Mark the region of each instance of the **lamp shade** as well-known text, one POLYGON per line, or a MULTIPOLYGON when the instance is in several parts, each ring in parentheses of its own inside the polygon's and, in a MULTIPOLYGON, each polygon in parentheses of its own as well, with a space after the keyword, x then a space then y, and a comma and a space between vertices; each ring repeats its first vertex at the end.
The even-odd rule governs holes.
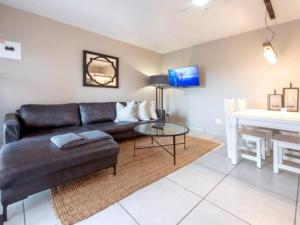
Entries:
POLYGON ((265 58, 272 64, 276 64, 277 62, 277 55, 273 47, 272 46, 271 42, 265 42, 267 43, 263 43, 264 53, 265 58))
POLYGON ((149 77, 149 85, 151 85, 157 87, 164 87, 169 85, 169 80, 167 75, 154 75, 149 77))

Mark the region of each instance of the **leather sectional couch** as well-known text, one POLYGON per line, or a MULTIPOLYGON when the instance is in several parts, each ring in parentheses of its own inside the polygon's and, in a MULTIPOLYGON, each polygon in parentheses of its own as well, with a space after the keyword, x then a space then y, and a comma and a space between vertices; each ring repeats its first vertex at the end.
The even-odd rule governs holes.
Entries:
POLYGON ((107 103, 89 103, 53 105, 23 105, 14 113, 7 114, 5 118, 4 127, 4 144, 0 152, 0 179, 1 199, 3 207, 3 221, 7 221, 7 206, 17 201, 24 199, 30 195, 56 186, 76 178, 104 169, 112 167, 116 173, 117 158, 119 149, 116 141, 133 137, 133 128, 140 123, 145 122, 125 123, 117 123, 113 122, 116 117, 116 102, 109 102, 107 103), (83 131, 94 130, 101 130, 111 135, 113 138, 82 145, 63 150, 55 148, 50 142, 50 138, 53 136, 70 132, 78 133, 83 131))

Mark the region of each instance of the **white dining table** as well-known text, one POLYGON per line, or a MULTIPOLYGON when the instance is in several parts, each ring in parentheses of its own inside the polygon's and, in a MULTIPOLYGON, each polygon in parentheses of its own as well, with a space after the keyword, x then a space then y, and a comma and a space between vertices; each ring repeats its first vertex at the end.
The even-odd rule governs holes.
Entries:
POLYGON ((226 124, 227 146, 228 156, 231 160, 232 164, 238 164, 240 160, 240 155, 238 151, 238 130, 239 126, 244 125, 281 130, 295 132, 300 132, 300 113, 296 112, 271 111, 259 109, 246 109, 248 110, 239 111, 228 114, 226 118, 226 124))

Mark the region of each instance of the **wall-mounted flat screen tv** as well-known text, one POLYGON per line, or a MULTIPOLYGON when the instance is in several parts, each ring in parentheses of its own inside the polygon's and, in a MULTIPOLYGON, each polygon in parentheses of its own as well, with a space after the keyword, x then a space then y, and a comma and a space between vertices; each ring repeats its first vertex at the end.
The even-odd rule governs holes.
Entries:
POLYGON ((199 70, 198 66, 192 66, 190 67, 186 67, 174 69, 169 69, 168 72, 169 82, 170 86, 177 87, 183 87, 200 86, 200 81, 199 70))

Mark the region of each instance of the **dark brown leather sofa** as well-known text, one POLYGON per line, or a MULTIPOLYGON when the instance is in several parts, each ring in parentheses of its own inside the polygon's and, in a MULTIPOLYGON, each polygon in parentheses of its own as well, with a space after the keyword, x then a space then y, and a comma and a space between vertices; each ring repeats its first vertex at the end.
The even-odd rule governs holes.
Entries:
POLYGON ((111 102, 107 103, 87 103, 55 105, 24 105, 14 113, 7 114, 5 118, 4 127, 4 144, 0 153, 0 179, 1 199, 3 207, 3 221, 7 221, 7 206, 17 201, 24 199, 30 195, 50 188, 82 176, 104 169, 112 167, 116 173, 117 157, 119 150, 118 144, 115 141, 127 138, 131 138, 133 134, 133 128, 141 122, 129 123, 117 123, 113 122, 116 117, 116 103, 111 102), (49 141, 52 136, 65 133, 72 132, 76 133, 96 129, 101 130, 111 135, 113 138, 74 147, 70 149, 60 150, 56 149, 49 141))

